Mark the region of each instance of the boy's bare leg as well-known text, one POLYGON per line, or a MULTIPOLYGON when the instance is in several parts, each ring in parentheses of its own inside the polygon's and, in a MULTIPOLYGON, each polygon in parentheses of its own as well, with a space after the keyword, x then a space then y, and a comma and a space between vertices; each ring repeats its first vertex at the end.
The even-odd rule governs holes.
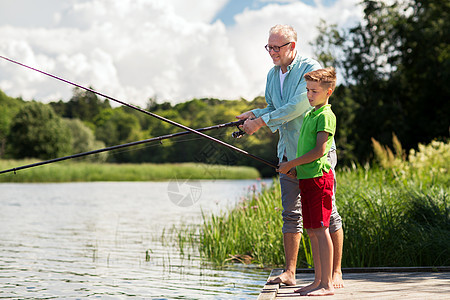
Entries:
POLYGON ((302 295, 313 296, 317 296, 334 295, 334 289, 332 280, 333 262, 333 246, 328 227, 320 227, 322 228, 312 229, 317 237, 319 246, 320 263, 321 275, 321 282, 317 288, 302 295))
POLYGON ((273 279, 268 281, 269 284, 274 284, 283 283, 287 285, 295 285, 296 283, 295 275, 297 263, 297 259, 298 253, 301 237, 301 233, 284 233, 283 236, 286 264, 286 268, 284 272, 279 276, 273 279))
POLYGON ((311 247, 313 256, 314 268, 315 278, 313 282, 301 288, 294 291, 294 292, 299 293, 306 293, 317 288, 319 286, 321 277, 320 258, 319 250, 319 246, 317 238, 314 233, 315 232, 311 232, 308 228, 307 232, 311 242, 311 247))
POLYGON ((330 234, 333 244, 333 273, 332 277, 333 283, 334 288, 343 288, 344 286, 344 282, 342 278, 342 273, 341 266, 343 246, 344 235, 342 227, 340 229, 335 232, 330 234))

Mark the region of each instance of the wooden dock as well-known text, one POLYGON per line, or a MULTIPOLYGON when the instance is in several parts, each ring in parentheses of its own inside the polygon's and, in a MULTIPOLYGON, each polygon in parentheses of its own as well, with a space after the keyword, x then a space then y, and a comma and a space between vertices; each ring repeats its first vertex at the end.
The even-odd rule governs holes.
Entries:
MULTIPOLYGON (((422 300, 431 299, 450 299, 450 267, 438 267, 422 268, 353 268, 343 269, 344 288, 334 290, 336 295, 330 296, 326 296, 326 299, 398 299, 404 297, 408 299, 418 299, 422 300)), ((296 286, 287 286, 283 284, 266 284, 259 295, 258 300, 266 300, 279 299, 288 300, 304 298, 298 293, 293 292, 297 289, 310 283, 314 280, 314 274, 312 269, 298 269, 296 276, 296 286)), ((283 269, 273 269, 268 279, 274 278, 283 272, 283 269)))

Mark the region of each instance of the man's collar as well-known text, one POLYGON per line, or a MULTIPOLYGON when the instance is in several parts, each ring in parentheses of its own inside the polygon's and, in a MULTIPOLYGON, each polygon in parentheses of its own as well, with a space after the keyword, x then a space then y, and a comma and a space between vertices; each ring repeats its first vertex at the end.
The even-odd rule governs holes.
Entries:
POLYGON ((287 70, 289 73, 290 71, 293 67, 296 62, 300 59, 300 57, 297 50, 295 50, 296 52, 294 58, 290 64, 291 65, 288 65, 287 70))

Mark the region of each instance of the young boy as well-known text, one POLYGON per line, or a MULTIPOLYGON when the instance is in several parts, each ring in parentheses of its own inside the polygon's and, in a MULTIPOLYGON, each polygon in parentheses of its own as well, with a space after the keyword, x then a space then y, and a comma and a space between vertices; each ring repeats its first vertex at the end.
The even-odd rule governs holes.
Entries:
POLYGON ((306 114, 300 132, 296 159, 280 164, 278 171, 283 174, 294 173, 291 169, 295 167, 301 193, 303 224, 311 241, 315 271, 315 279, 313 283, 296 291, 303 295, 313 296, 334 295, 332 276, 333 247, 329 229, 330 213, 331 215, 334 177, 327 155, 331 147, 336 127, 336 119, 328 100, 334 90, 336 83, 336 74, 334 68, 330 67, 310 72, 304 75, 307 85, 307 91, 306 95, 313 109, 306 114))

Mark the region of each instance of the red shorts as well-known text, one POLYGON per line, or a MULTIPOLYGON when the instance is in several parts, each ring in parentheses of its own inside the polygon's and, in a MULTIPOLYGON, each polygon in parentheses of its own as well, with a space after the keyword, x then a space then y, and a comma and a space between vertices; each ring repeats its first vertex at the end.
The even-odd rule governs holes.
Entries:
POLYGON ((330 216, 332 209, 332 202, 334 179, 334 175, 331 169, 330 169, 329 173, 323 172, 323 176, 319 177, 299 180, 299 186, 301 193, 302 212, 303 220, 303 225, 305 229, 312 228, 329 227, 330 216))

